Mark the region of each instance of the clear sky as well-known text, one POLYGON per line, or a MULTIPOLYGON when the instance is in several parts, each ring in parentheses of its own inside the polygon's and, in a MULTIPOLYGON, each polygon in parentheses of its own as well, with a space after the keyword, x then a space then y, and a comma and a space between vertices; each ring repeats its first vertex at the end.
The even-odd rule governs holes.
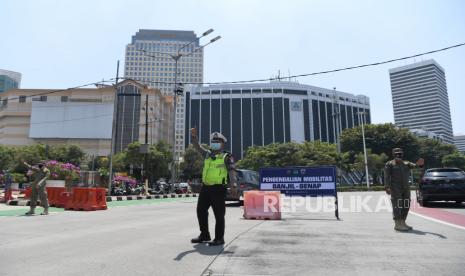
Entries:
MULTIPOLYGON (((42 1, 0 0, 0 68, 21 72, 23 76, 22 88, 65 88, 115 77, 116 60, 124 61, 124 48, 138 29, 168 29, 193 30, 198 34, 210 28, 216 29, 212 36, 221 35, 222 39, 205 49, 205 81, 227 81, 266 78, 277 75, 279 69, 282 75, 293 75, 338 68, 406 56, 465 42, 465 0, 443 0, 329 1, 222 0, 116 0, 42 1)), ((393 114, 388 69, 414 62, 414 59, 387 65, 298 79, 300 83, 309 84, 356 94, 364 94, 370 97, 373 123, 393 122, 393 114)), ((465 46, 448 51, 427 56, 422 59, 433 58, 445 68, 454 133, 465 133, 465 46)))

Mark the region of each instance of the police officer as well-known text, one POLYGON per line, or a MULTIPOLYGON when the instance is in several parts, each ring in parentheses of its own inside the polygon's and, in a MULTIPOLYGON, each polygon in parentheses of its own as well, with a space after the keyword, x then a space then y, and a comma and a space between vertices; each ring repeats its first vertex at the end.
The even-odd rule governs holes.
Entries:
POLYGON ((206 149, 199 144, 196 128, 192 128, 191 133, 192 143, 195 149, 204 156, 204 163, 202 175, 202 185, 197 204, 197 215, 200 231, 200 235, 190 241, 193 243, 200 243, 211 240, 208 225, 208 210, 211 205, 216 220, 215 233, 215 237, 213 241, 209 242, 210 246, 224 245, 225 213, 225 201, 228 184, 236 185, 234 157, 228 152, 224 151, 224 143, 228 141, 221 133, 215 132, 211 134, 210 141, 210 149, 206 149))
POLYGON ((420 158, 415 164, 408 161, 403 161, 403 150, 400 148, 396 148, 392 150, 394 159, 387 162, 384 169, 384 181, 386 193, 391 196, 391 201, 393 209, 393 217, 395 224, 394 229, 398 231, 408 231, 414 229, 405 223, 410 207, 410 187, 409 183, 410 169, 418 167, 423 167, 424 163, 424 159, 420 158))
POLYGON ((24 162, 24 163, 29 169, 33 171, 33 174, 32 190, 30 202, 30 210, 25 215, 35 215, 35 210, 37 203, 37 198, 39 197, 42 206, 45 210, 40 215, 48 215, 49 204, 46 189, 46 179, 48 179, 50 175, 50 169, 46 168, 43 162, 40 162, 37 167, 29 165, 28 163, 24 162))

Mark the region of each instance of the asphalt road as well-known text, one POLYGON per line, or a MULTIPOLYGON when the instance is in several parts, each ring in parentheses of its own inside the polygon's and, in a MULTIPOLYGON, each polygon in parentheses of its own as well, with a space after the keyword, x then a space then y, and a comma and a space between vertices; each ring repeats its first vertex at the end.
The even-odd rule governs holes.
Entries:
MULTIPOLYGON (((182 199, 158 201, 146 201, 115 204, 106 211, 86 212, 53 212, 49 217, 39 216, 30 217, 11 215, 0 218, 0 275, 209 275, 431 275, 462 275, 465 270, 465 228, 455 227, 426 219, 422 216, 410 215, 408 221, 416 230, 406 233, 394 232, 391 216, 388 210, 383 209, 384 195, 380 193, 342 193, 340 197, 340 220, 335 220, 333 211, 319 212, 308 212, 305 206, 298 207, 295 212, 286 212, 281 221, 242 220, 243 207, 228 206, 226 217, 226 244, 224 248, 190 244, 189 240, 198 234, 195 212, 195 199, 182 199), (364 205, 371 211, 356 207, 364 205), (376 206, 381 207, 379 212, 375 212, 376 206)), ((447 206, 461 217, 464 206, 447 206)), ((308 204, 316 204, 316 199, 311 199, 308 204)), ((214 229, 212 213, 210 229, 214 229)))

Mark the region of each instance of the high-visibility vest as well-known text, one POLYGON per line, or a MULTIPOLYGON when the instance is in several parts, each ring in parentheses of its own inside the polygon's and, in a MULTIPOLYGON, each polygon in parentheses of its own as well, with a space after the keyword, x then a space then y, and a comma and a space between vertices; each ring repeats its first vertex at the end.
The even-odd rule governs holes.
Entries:
POLYGON ((216 158, 214 159, 210 157, 206 158, 204 162, 202 177, 203 183, 205 185, 217 185, 226 184, 228 176, 228 172, 225 163, 225 159, 228 155, 228 153, 222 154, 220 153, 215 156, 216 158))

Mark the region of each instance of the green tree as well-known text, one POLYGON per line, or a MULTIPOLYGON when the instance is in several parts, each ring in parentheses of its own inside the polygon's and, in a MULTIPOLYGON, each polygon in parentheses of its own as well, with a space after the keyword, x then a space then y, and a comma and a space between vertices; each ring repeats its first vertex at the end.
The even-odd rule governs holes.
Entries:
POLYGON ((246 169, 257 170, 262 167, 274 167, 295 166, 299 166, 304 164, 302 157, 302 151, 301 145, 293 142, 287 143, 275 143, 263 146, 257 146, 249 147, 246 153, 244 158, 238 162, 238 167, 246 169))
POLYGON ((48 159, 56 160, 62 162, 67 163, 71 163, 77 166, 80 166, 85 157, 85 153, 79 146, 75 145, 70 145, 64 144, 62 145, 49 147, 48 154, 48 159))
POLYGON ((446 155, 442 158, 442 165, 445 167, 455 167, 465 170, 465 155, 458 152, 454 152, 454 153, 446 155))
POLYGON ((41 144, 34 144, 32 145, 24 146, 16 148, 15 152, 14 163, 14 171, 18 173, 26 173, 28 169, 22 162, 26 162, 32 165, 36 164, 46 159, 45 157, 46 155, 45 145, 41 144))
MULTIPOLYGON (((385 153, 377 154, 371 153, 371 150, 367 150, 367 161, 369 176, 373 178, 373 183, 378 185, 379 181, 378 180, 383 173, 384 167, 389 157, 385 153)), ((355 169, 362 172, 362 175, 358 182, 362 185, 363 180, 366 176, 365 164, 364 159, 364 153, 358 153, 356 156, 354 166, 355 169)))
POLYGON ((336 146, 337 145, 318 141, 310 142, 307 141, 302 144, 302 158, 303 164, 301 165, 310 166, 335 165, 338 165, 340 158, 337 153, 336 146))
MULTIPOLYGON (((154 145, 150 145, 148 154, 147 155, 147 176, 150 181, 154 181, 162 177, 169 177, 170 173, 169 165, 172 161, 171 146, 164 142, 160 142, 154 145)), ((132 163, 133 168, 141 169, 145 161, 145 154, 140 152, 141 143, 137 142, 129 144, 124 153, 124 165, 127 170, 132 163)))
POLYGON ((167 143, 162 141, 150 146, 149 157, 149 165, 148 169, 149 169, 148 176, 152 182, 157 180, 160 178, 168 178, 170 175, 170 169, 169 165, 171 164, 173 156, 172 153, 172 147, 167 143))
POLYGON ((11 147, 3 145, 0 145, 0 171, 4 169, 12 169, 12 168, 14 164, 15 149, 11 147))
MULTIPOLYGON (((406 160, 414 160, 418 158, 420 147, 418 138, 407 129, 405 128, 399 128, 392 124, 388 123, 389 124, 365 125, 365 133, 366 147, 371 150, 372 153, 377 154, 381 154, 383 153, 388 156, 392 156, 392 149, 399 147, 404 149, 404 155, 406 160)), ((363 151, 362 131, 360 126, 346 129, 341 133, 341 148, 342 152, 351 152, 355 155, 363 151)))
POLYGON ((433 139, 422 138, 418 140, 420 146, 419 157, 425 158, 425 167, 430 168, 443 167, 443 159, 445 156, 457 153, 455 146, 438 141, 433 139))
POLYGON ((200 178, 202 174, 203 164, 203 157, 191 144, 185 151, 183 157, 183 161, 180 165, 181 170, 184 177, 186 179, 200 178))

